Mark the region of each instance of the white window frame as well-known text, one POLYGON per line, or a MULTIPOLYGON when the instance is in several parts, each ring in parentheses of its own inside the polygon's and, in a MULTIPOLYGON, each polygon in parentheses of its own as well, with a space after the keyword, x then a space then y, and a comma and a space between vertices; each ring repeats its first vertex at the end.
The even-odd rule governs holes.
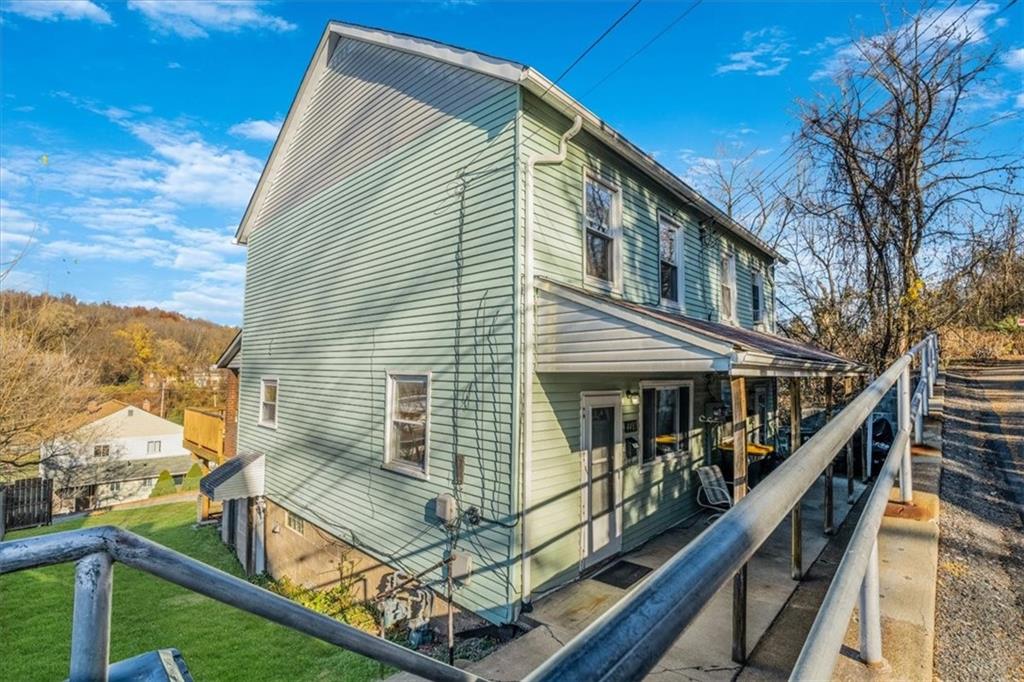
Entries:
POLYGON ((752 297, 752 321, 755 326, 767 327, 767 317, 765 305, 766 299, 764 287, 765 281, 764 274, 758 271, 753 273, 752 280, 752 289, 755 285, 758 291, 759 297, 752 297))
POLYGON ((738 325, 737 296, 737 255, 735 250, 729 249, 722 252, 720 260, 719 305, 719 319, 734 326, 738 325), (722 297, 722 289, 727 277, 730 290, 730 304, 731 316, 726 316, 724 301, 722 297))
POLYGON ((279 424, 280 392, 280 380, 274 376, 269 376, 260 378, 260 398, 258 408, 258 425, 266 428, 277 429, 279 424), (274 420, 271 422, 264 419, 264 404, 267 403, 265 396, 267 385, 272 382, 276 389, 276 395, 273 403, 275 407, 274 414, 274 420))
POLYGON ((286 509, 285 512, 286 513, 285 524, 288 529, 301 536, 304 536, 304 529, 305 519, 298 515, 286 509))
POLYGON ((658 239, 657 254, 659 275, 657 284, 660 302, 661 306, 685 314, 685 302, 686 298, 685 285, 685 260, 684 251, 685 241, 684 228, 682 223, 664 212, 658 212, 658 239), (661 232, 663 222, 675 229, 675 250, 677 282, 677 301, 672 301, 661 297, 661 269, 665 263, 661 257, 661 232))
POLYGON ((147 443, 147 455, 152 454, 158 454, 162 452, 162 440, 148 440, 147 443))
POLYGON ((586 285, 606 291, 617 293, 622 291, 622 191, 620 186, 593 170, 585 168, 582 187, 582 225, 581 259, 583 280, 586 285), (589 228, 587 217, 587 182, 592 182, 604 187, 613 193, 613 201, 610 230, 608 236, 611 240, 612 252, 611 256, 612 280, 608 281, 589 275, 587 267, 587 239, 589 228))
POLYGON ((384 465, 385 469, 424 480, 429 480, 432 395, 432 371, 416 371, 386 370, 386 377, 384 439, 384 465), (393 419, 393 400, 396 381, 404 377, 426 379, 426 390, 427 394, 425 428, 424 426, 425 449, 422 467, 417 466, 400 459, 396 459, 391 449, 391 431, 393 419))
MULTIPOLYGON (((649 467, 661 462, 665 462, 691 455, 694 451, 692 430, 694 430, 694 407, 695 401, 693 380, 646 380, 639 383, 640 401, 638 416, 638 434, 640 446, 638 455, 638 461, 641 467, 649 467), (672 455, 655 455, 650 461, 644 462, 644 448, 646 440, 644 432, 644 389, 665 390, 676 390, 686 386, 689 390, 689 429, 685 436, 687 447, 686 451, 677 449, 672 455)), ((676 415, 676 432, 679 433, 678 417, 681 411, 676 415)))

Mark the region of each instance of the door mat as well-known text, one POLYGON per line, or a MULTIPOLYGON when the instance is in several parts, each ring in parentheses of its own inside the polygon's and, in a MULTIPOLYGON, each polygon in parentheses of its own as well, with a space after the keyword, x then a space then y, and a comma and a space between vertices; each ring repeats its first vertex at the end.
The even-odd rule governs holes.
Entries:
POLYGON ((649 568, 629 561, 622 560, 617 562, 597 575, 593 577, 594 580, 622 589, 628 589, 643 578, 653 570, 649 568))

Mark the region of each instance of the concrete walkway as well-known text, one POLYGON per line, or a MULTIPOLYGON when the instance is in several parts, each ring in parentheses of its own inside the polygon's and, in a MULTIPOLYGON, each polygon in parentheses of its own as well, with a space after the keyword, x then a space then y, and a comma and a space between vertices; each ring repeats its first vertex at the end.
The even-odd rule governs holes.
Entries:
MULTIPOLYGON (((537 601, 530 617, 540 625, 482 660, 469 665, 468 669, 490 680, 518 680, 524 677, 598 616, 624 596, 628 592, 589 578, 561 589, 537 601)), ((730 680, 741 667, 731 660, 732 587, 730 581, 717 593, 708 606, 653 670, 648 680, 730 680)), ((787 519, 770 537, 750 562, 748 570, 748 650, 752 649, 785 605, 798 583, 790 578, 790 527, 787 519)), ((652 540, 642 547, 624 556, 625 560, 656 569, 706 528, 704 521, 698 518, 692 526, 672 530, 652 540)), ((819 478, 803 501, 803 551, 805 565, 809 565, 824 549, 828 539, 823 533, 824 478, 819 478)), ((852 507, 847 501, 846 480, 837 476, 833 481, 836 526, 844 520, 852 507)), ((855 486, 855 500, 864 491, 859 481, 855 486)))

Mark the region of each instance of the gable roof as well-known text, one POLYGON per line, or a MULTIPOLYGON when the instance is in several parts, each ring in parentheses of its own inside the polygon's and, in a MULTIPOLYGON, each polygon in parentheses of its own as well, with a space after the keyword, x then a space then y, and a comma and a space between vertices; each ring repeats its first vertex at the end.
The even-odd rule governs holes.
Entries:
POLYGON ((105 421, 103 436, 110 438, 175 434, 184 431, 182 426, 135 406, 119 400, 108 400, 92 410, 88 410, 72 418, 68 424, 69 431, 77 431, 86 427, 96 425, 101 421, 105 421))
POLYGON ((326 66, 339 39, 348 38, 382 46, 465 68, 508 82, 517 83, 569 118, 581 117, 584 130, 622 156, 685 203, 711 218, 725 230, 777 261, 787 262, 779 252, 732 218, 660 163, 627 139, 538 71, 520 63, 424 38, 386 30, 335 21, 330 21, 327 26, 308 66, 237 230, 236 241, 242 244, 247 242, 254 218, 264 199, 272 169, 276 167, 281 150, 286 149, 300 111, 304 109, 311 90, 311 85, 326 66))
POLYGON ((230 368, 235 369, 240 367, 240 362, 235 362, 241 349, 242 333, 242 329, 239 330, 229 343, 215 364, 218 369, 230 368))

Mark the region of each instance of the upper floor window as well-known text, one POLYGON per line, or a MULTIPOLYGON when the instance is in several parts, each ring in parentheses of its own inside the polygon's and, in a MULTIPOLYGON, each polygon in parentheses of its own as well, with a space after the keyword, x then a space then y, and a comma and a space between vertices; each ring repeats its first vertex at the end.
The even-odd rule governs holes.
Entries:
POLYGON ((664 216, 660 216, 659 224, 660 297, 662 304, 681 307, 683 300, 683 245, 682 238, 683 232, 681 226, 664 216))
POLYGON ((95 457, 106 457, 110 455, 110 445, 94 445, 93 452, 95 457))
POLYGON ((643 441, 641 461, 646 464, 659 459, 687 453, 690 449, 689 433, 692 427, 692 382, 646 382, 641 384, 642 437, 643 441))
POLYGON ((596 283, 611 287, 617 284, 619 250, 618 246, 619 194, 618 189, 589 175, 585 179, 584 211, 585 215, 584 253, 586 278, 596 283))
POLYGON ((262 378, 261 383, 259 425, 273 428, 277 428, 278 396, 278 380, 271 378, 262 378))
POLYGON ((752 280, 752 316, 754 324, 762 324, 765 320, 764 276, 760 273, 754 273, 752 280))
POLYGON ((736 311, 736 258, 735 253, 729 252, 722 255, 720 273, 720 318, 724 321, 735 324, 737 320, 736 311))
POLYGON ((429 389, 430 375, 426 373, 389 374, 387 392, 387 424, 385 464, 403 471, 425 477, 428 471, 429 422, 430 402, 429 389))
POLYGON ((162 444, 160 440, 147 441, 147 454, 155 454, 161 452, 162 444))

